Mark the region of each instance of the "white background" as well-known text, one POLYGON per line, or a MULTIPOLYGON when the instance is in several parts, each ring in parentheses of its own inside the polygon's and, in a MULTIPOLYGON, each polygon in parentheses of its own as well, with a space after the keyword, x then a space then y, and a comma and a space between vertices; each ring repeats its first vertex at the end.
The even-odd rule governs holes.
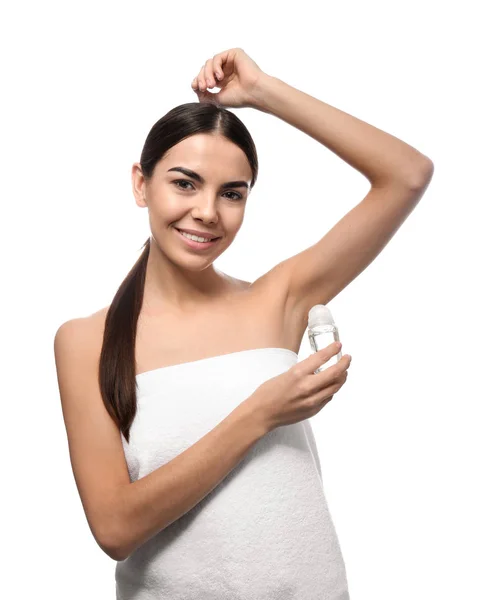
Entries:
MULTIPOLYGON (((131 191, 130 172, 151 126, 175 105, 198 100, 189 84, 207 59, 228 48, 242 47, 264 71, 411 144, 435 162, 433 181, 416 208, 376 260, 330 303, 346 352, 353 356, 349 380, 332 402, 312 420, 323 467, 324 487, 344 555, 352 600, 452 600, 491 598, 489 390, 490 328, 489 258, 490 154, 489 33, 482 2, 446 3, 426 2, 302 2, 299 6, 267 3, 97 2, 14 2, 0 11, 2 77, 1 118, 2 213, 1 230, 3 284, 2 546, 7 553, 2 584, 6 598, 113 599, 115 563, 99 549, 88 527, 71 471, 52 348, 55 332, 64 321, 89 314, 109 304, 149 234, 147 210, 137 208, 131 191)), ((252 281, 284 259, 314 244, 369 191, 366 178, 312 138, 273 116, 250 109, 231 109, 248 127, 256 143, 260 160, 259 179, 249 199, 242 230, 215 266, 231 275, 252 281)), ((306 335, 300 351, 301 361, 311 353, 306 335)))

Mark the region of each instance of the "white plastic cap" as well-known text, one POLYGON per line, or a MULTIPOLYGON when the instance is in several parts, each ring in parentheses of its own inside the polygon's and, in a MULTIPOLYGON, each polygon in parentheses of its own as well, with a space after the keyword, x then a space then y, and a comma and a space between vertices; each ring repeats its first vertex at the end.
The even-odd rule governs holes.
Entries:
POLYGON ((326 305, 315 305, 310 309, 308 317, 308 327, 311 328, 320 325, 335 325, 333 317, 330 310, 326 305))

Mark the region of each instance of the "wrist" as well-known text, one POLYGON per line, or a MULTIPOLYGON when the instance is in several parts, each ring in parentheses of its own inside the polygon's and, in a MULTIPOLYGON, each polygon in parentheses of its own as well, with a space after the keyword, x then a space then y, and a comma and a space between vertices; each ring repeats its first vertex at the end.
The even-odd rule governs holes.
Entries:
POLYGON ((262 411, 258 405, 253 399, 257 397, 252 395, 238 405, 236 409, 238 418, 241 419, 243 426, 249 431, 256 441, 260 439, 270 431, 270 429, 262 411))
POLYGON ((267 99, 274 85, 280 80, 263 72, 262 71, 250 93, 249 107, 254 108, 263 112, 269 112, 269 107, 267 99))

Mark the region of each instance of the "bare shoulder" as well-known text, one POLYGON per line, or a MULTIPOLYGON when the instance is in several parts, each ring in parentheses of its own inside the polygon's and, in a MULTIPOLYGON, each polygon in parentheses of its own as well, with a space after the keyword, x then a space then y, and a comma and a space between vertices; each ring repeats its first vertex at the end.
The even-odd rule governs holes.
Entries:
POLYGON ((64 354, 69 351, 69 348, 77 347, 80 351, 92 352, 96 354, 102 343, 103 324, 109 307, 105 307, 90 315, 83 317, 77 317, 64 322, 59 327, 55 335, 55 350, 60 349, 64 354))
POLYGON ((90 329, 89 325, 90 321, 87 317, 72 318, 60 325, 55 335, 54 344, 56 358, 62 358, 75 346, 84 350, 91 341, 90 329))

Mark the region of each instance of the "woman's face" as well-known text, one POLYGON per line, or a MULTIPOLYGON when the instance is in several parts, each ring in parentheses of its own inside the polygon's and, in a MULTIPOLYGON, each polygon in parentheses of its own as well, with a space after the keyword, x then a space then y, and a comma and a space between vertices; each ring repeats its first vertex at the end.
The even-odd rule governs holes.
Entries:
POLYGON ((252 175, 252 171, 244 153, 239 147, 223 136, 210 134, 198 134, 187 138, 176 145, 158 162, 150 181, 144 181, 139 163, 135 163, 132 168, 133 190, 138 206, 148 207, 151 232, 161 249, 173 262, 193 264, 200 270, 214 261, 233 241, 242 224, 252 175), (206 249, 193 249, 175 228, 199 230, 219 239, 206 249), (181 169, 196 173, 196 177, 175 169, 181 169))

